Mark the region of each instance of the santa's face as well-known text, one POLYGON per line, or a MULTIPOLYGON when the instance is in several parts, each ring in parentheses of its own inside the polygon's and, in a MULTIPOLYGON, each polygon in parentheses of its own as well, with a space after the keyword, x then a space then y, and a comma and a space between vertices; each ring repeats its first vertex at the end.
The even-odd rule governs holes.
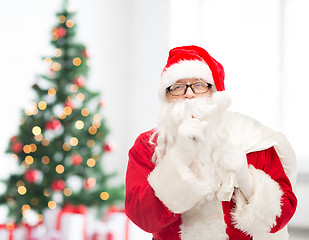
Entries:
POLYGON ((209 127, 206 138, 218 138, 224 135, 225 127, 226 126, 225 115, 230 104, 230 96, 224 92, 215 92, 210 95, 205 95, 188 99, 186 98, 180 99, 173 101, 162 101, 160 107, 156 134, 158 134, 156 152, 153 159, 154 163, 160 161, 168 150, 175 144, 177 138, 179 126, 185 121, 191 118, 195 118, 206 123, 209 127))
MULTIPOLYGON (((186 90, 185 94, 176 96, 171 94, 171 92, 169 91, 167 91, 166 96, 167 101, 169 102, 180 101, 188 99, 190 99, 198 97, 211 96, 212 92, 211 88, 209 88, 207 92, 199 93, 195 93, 191 87, 187 87, 186 90)), ((201 83, 205 84, 204 80, 203 80, 196 78, 184 78, 186 79, 181 79, 177 81, 174 85, 175 86, 186 85, 190 85, 196 83, 201 83)))
POLYGON ((221 121, 224 117, 224 113, 225 113, 230 104, 230 97, 224 92, 215 92, 211 94, 213 95, 206 94, 196 97, 190 98, 186 98, 170 101, 165 101, 161 102, 157 127, 159 134, 163 134, 167 138, 175 140, 177 136, 178 129, 181 123, 190 118, 195 118, 201 121, 204 121, 214 126, 211 127, 215 130, 220 125, 221 121))

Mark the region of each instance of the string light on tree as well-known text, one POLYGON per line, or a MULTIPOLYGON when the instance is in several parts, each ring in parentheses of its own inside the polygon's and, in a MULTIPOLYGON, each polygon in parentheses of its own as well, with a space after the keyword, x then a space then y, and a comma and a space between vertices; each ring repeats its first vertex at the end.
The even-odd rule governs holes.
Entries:
POLYGON ((38 126, 34 126, 32 130, 32 133, 35 135, 40 135, 41 133, 41 128, 38 126))
POLYGON ((27 204, 26 204, 22 206, 22 209, 23 215, 27 213, 26 212, 30 211, 31 207, 27 204))
POLYGON ((44 196, 48 197, 51 196, 51 192, 50 194, 49 190, 45 189, 44 190, 43 192, 44 196))
POLYGON ((81 65, 82 62, 81 59, 82 58, 76 57, 72 60, 72 62, 74 66, 78 66, 81 65))
POLYGON ((25 163, 29 165, 33 164, 34 160, 32 156, 27 156, 25 159, 25 163))
POLYGON ((58 174, 62 174, 63 173, 65 169, 63 165, 60 164, 56 166, 56 171, 58 174))
POLYGON ((43 138, 41 142, 43 146, 47 147, 49 144, 50 143, 48 139, 44 138, 43 138))
POLYGON ((73 84, 70 86, 70 90, 72 93, 76 93, 78 90, 78 86, 75 84, 73 84))
POLYGON ((32 103, 29 107, 25 109, 25 113, 27 116, 36 115, 38 112, 37 104, 34 102, 32 102, 32 103))
POLYGON ((29 145, 25 145, 23 148, 24 153, 28 154, 31 153, 31 146, 29 145))
POLYGON ((48 207, 51 209, 55 209, 57 207, 57 203, 54 201, 49 201, 48 203, 48 207))
POLYGON ((109 199, 109 193, 107 192, 103 192, 100 194, 100 198, 105 201, 109 199))
POLYGON ((60 15, 58 18, 59 23, 65 23, 66 19, 67 18, 63 15, 60 15))
POLYGON ((85 95, 83 93, 79 93, 78 92, 77 97, 80 101, 84 101, 85 99, 85 95))
POLYGON ((80 130, 84 128, 84 122, 81 120, 79 120, 75 122, 75 127, 80 130))
POLYGON ((91 168, 95 166, 96 162, 95 159, 91 158, 90 157, 87 161, 87 165, 91 168))
POLYGON ((42 164, 46 165, 49 164, 50 160, 51 159, 47 156, 43 156, 41 159, 42 164))
POLYGON ((51 71, 53 71, 57 72, 61 70, 62 69, 62 65, 61 64, 57 62, 53 62, 51 65, 51 71))
POLYGON ((36 144, 32 143, 30 144, 31 152, 35 153, 33 152, 36 152, 37 148, 36 144))
POLYGON ((83 108, 81 111, 82 116, 87 117, 89 114, 89 110, 87 108, 83 108))
POLYGON ((55 51, 55 57, 60 57, 62 54, 62 50, 59 48, 58 47, 55 51))
POLYGON ((37 198, 31 198, 30 203, 32 204, 30 205, 37 206, 39 203, 39 199, 37 198))
POLYGON ((52 88, 51 87, 48 91, 48 95, 53 96, 57 95, 56 94, 56 89, 52 88))
POLYGON ((44 60, 45 63, 50 66, 52 63, 52 59, 50 57, 46 57, 44 60))
POLYGON ((40 101, 38 105, 38 108, 41 110, 45 110, 47 106, 47 103, 44 101, 40 101))
POLYGON ((91 139, 87 141, 87 145, 89 148, 93 148, 95 145, 95 141, 91 139))
POLYGON ((93 126, 90 126, 88 130, 88 131, 91 135, 95 135, 97 132, 97 128, 93 126))
POLYGON ((68 197, 72 195, 72 190, 70 188, 66 188, 63 190, 63 194, 66 196, 68 196, 68 197))
POLYGON ((71 147, 72 146, 77 146, 79 141, 78 140, 76 137, 72 137, 70 140, 71 147))
POLYGON ((20 195, 25 195, 27 192, 27 190, 25 186, 19 186, 17 190, 20 195))
POLYGON ((64 151, 66 151, 67 152, 71 150, 71 145, 68 143, 64 143, 62 147, 64 151))

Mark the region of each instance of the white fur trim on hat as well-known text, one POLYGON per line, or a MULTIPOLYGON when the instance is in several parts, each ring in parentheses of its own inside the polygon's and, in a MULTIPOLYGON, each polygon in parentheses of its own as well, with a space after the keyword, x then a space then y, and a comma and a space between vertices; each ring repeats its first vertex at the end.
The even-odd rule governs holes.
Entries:
POLYGON ((164 100, 165 98, 166 92, 166 88, 167 88, 172 85, 178 80, 186 78, 200 78, 213 85, 213 91, 217 91, 215 89, 214 79, 213 81, 212 73, 209 67, 205 62, 196 60, 183 60, 173 65, 172 65, 164 70, 161 76, 159 87, 159 99, 164 100))

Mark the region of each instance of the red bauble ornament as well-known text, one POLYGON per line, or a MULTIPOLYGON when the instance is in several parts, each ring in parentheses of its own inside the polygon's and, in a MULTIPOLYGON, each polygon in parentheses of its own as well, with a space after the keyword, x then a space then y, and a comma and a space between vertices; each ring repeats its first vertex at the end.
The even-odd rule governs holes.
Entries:
POLYGON ((85 58, 89 58, 89 54, 87 50, 85 48, 82 53, 85 58))
POLYGON ((105 107, 107 104, 106 100, 102 99, 101 99, 99 104, 101 108, 102 107, 105 107))
POLYGON ((57 191, 62 191, 65 187, 65 181, 63 180, 54 180, 51 185, 52 190, 57 191))
POLYGON ((61 122, 57 119, 53 119, 47 122, 46 123, 45 128, 49 130, 55 130, 60 128, 61 126, 61 122))
POLYGON ((12 142, 11 147, 12 152, 17 153, 21 153, 23 149, 23 144, 20 142, 16 140, 15 142, 12 142))
POLYGON ((12 142, 16 142, 18 139, 18 137, 16 136, 12 136, 10 140, 12 142))
POLYGON ((64 27, 61 27, 57 28, 57 33, 60 38, 63 38, 66 34, 66 29, 64 27))
POLYGON ((79 87, 83 87, 85 84, 86 79, 82 76, 80 76, 76 78, 73 80, 73 83, 77 85, 79 87))
POLYGON ((24 179, 29 183, 38 183, 38 182, 41 177, 41 172, 35 169, 28 169, 24 174, 24 179))
POLYGON ((91 177, 91 178, 86 179, 84 183, 84 185, 85 189, 89 190, 93 188, 94 186, 95 188, 96 182, 95 178, 91 177))
POLYGON ((103 146, 103 150, 107 152, 114 152, 116 148, 116 145, 113 143, 105 143, 103 146))
POLYGON ((64 105, 65 107, 69 107, 73 110, 74 109, 74 105, 72 101, 67 101, 63 103, 65 104, 64 105))
POLYGON ((71 161, 73 165, 80 165, 83 161, 83 159, 81 155, 79 154, 74 154, 73 156, 72 154, 71 161))

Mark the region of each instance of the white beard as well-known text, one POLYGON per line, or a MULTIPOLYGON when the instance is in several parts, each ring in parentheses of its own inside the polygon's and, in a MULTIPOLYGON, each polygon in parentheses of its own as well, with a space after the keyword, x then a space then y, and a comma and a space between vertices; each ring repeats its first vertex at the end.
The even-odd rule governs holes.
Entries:
POLYGON ((173 147, 176 141, 180 124, 186 120, 191 118, 195 118, 203 122, 206 127, 205 134, 205 143, 190 166, 191 170, 201 179, 210 185, 213 186, 214 194, 207 197, 209 200, 213 198, 216 192, 218 198, 226 199, 231 197, 231 187, 229 187, 234 180, 234 176, 224 171, 220 165, 220 160, 223 157, 220 150, 229 144, 227 129, 228 120, 227 117, 227 111, 231 101, 229 96, 224 92, 214 92, 211 97, 206 96, 183 101, 171 102, 162 102, 159 113, 159 117, 157 127, 157 132, 158 136, 157 143, 153 160, 155 164, 161 161, 166 153, 172 147, 173 147))
POLYGON ((224 92, 216 92, 210 97, 206 96, 192 99, 188 99, 184 101, 170 102, 162 102, 160 107, 156 133, 158 134, 158 138, 156 152, 161 151, 157 157, 158 161, 164 154, 164 152, 174 145, 177 137, 179 125, 184 122, 184 121, 193 117, 203 122, 207 125, 207 137, 206 135, 207 142, 215 142, 219 143, 219 139, 226 135, 226 120, 226 113, 231 101, 229 96, 224 92))

